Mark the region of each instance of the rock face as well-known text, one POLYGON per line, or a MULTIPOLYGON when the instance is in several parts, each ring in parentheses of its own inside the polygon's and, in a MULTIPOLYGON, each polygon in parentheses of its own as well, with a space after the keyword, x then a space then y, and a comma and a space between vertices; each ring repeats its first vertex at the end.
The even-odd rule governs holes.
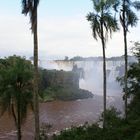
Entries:
POLYGON ((39 78, 41 79, 40 88, 42 92, 41 94, 44 99, 44 100, 48 100, 48 98, 54 100, 52 99, 69 100, 73 100, 86 98, 93 97, 93 94, 87 90, 79 89, 79 83, 80 73, 81 69, 79 69, 76 67, 74 67, 72 71, 54 70, 41 70, 40 73, 41 77, 39 78))
POLYGON ((46 87, 50 87, 65 86, 70 86, 75 88, 79 88, 79 73, 76 71, 68 71, 68 72, 61 70, 60 71, 56 70, 42 70, 42 75, 41 73, 42 79, 42 86, 43 84, 44 88, 46 87))
MULTIPOLYGON (((75 58, 68 60, 59 60, 48 62, 49 69, 54 68, 58 70, 70 71, 73 70, 78 69, 79 71, 80 80, 79 81, 79 86, 82 90, 83 89, 90 91, 90 92, 102 95, 103 83, 103 68, 102 57, 97 57, 91 58, 93 57, 87 58, 75 57, 75 58)), ((119 84, 116 80, 117 77, 120 77, 124 75, 124 58, 123 56, 121 57, 116 57, 108 58, 106 59, 107 71, 107 90, 109 91, 108 94, 112 95, 112 90, 114 94, 118 95, 118 93, 121 93, 121 88, 119 84)), ((136 61, 135 57, 129 56, 128 58, 128 62, 131 63, 135 61, 136 61)), ((48 68, 47 66, 46 68, 48 68)))

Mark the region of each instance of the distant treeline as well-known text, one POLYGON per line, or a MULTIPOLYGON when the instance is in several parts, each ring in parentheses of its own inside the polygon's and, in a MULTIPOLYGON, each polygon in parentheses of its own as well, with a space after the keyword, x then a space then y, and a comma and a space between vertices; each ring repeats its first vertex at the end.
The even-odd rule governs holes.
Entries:
MULTIPOLYGON (((86 57, 76 56, 72 58, 70 58, 67 56, 61 61, 102 61, 103 59, 104 58, 100 56, 96 57, 86 57)), ((124 61, 124 56, 115 56, 117 57, 112 57, 106 58, 106 61, 124 61)), ((134 56, 130 56, 129 54, 128 59, 128 61, 132 62, 136 61, 136 57, 134 56)))

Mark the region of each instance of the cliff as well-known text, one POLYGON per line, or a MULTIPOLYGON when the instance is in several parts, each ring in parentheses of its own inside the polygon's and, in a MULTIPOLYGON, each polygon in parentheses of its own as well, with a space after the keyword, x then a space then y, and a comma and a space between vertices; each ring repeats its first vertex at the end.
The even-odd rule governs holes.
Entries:
POLYGON ((79 80, 80 76, 79 72, 80 70, 76 68, 75 68, 71 71, 67 71, 67 72, 62 70, 58 71, 59 70, 49 70, 43 69, 45 70, 40 70, 40 94, 43 100, 44 101, 60 99, 61 100, 73 100, 86 98, 93 97, 93 94, 86 90, 80 89, 79 88, 79 80))

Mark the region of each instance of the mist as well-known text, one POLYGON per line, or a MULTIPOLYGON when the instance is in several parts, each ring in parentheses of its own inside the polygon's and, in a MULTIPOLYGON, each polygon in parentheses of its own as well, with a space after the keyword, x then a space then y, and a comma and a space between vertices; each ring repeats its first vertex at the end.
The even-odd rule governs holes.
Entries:
MULTIPOLYGON (((78 61, 74 60, 67 60, 45 61, 41 61, 41 67, 43 67, 47 69, 54 69, 58 70, 71 71, 75 65, 77 68, 82 70, 82 74, 80 71, 79 87, 82 89, 88 90, 89 91, 96 95, 103 95, 103 63, 101 59, 97 58, 92 60, 87 60, 87 59, 80 61, 79 59, 78 61)), ((122 96, 122 88, 119 83, 116 79, 118 77, 122 77, 124 74, 124 61, 122 57, 116 57, 118 58, 108 59, 106 60, 106 64, 107 82, 107 96, 122 96)), ((135 61, 131 58, 133 57, 130 57, 129 62, 135 61)))

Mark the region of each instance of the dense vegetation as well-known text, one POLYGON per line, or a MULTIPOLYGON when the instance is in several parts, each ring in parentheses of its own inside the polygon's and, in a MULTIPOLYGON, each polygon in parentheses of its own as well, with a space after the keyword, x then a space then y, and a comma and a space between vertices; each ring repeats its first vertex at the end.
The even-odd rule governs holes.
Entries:
MULTIPOLYGON (((140 43, 135 43, 136 48, 136 52, 134 53, 138 59, 138 62, 131 65, 129 72, 128 69, 127 36, 130 26, 133 27, 138 23, 138 18, 135 12, 136 10, 140 10, 140 2, 136 0, 92 0, 93 4, 93 12, 90 12, 87 16, 87 20, 90 22, 94 38, 97 40, 98 36, 101 41, 103 52, 103 58, 101 58, 103 61, 103 83, 104 107, 104 111, 102 115, 103 129, 96 124, 90 126, 86 122, 85 126, 75 127, 67 131, 62 132, 61 135, 54 137, 55 140, 61 140, 59 139, 69 140, 73 139, 78 140, 88 140, 92 139, 105 140, 140 140, 140 121, 139 117, 140 113, 139 107, 140 109, 140 43), (119 113, 113 108, 106 110, 106 57, 105 53, 106 43, 108 39, 109 35, 111 36, 113 32, 118 31, 118 27, 119 23, 117 17, 119 17, 120 23, 122 26, 123 31, 124 49, 125 70, 125 74, 121 83, 122 83, 125 95, 124 94, 125 104, 125 118, 121 117, 119 113), (130 104, 128 105, 127 97, 130 97, 130 104)), ((31 30, 33 34, 34 53, 33 57, 34 61, 34 66, 28 61, 23 58, 17 57, 15 56, 3 59, 0 59, 0 106, 1 115, 8 110, 13 116, 18 133, 18 140, 21 140, 21 124, 26 116, 27 110, 27 106, 34 104, 33 109, 34 109, 35 131, 35 139, 39 140, 39 98, 39 93, 43 100, 52 100, 56 99, 67 100, 72 100, 74 99, 91 97, 91 93, 84 90, 80 90, 78 86, 78 82, 77 73, 73 72, 54 71, 40 70, 40 83, 39 85, 38 52, 38 35, 37 31, 38 11, 39 0, 21 0, 22 6, 22 14, 29 15, 31 24, 31 30)), ((80 57, 76 57, 71 61, 76 60, 84 60, 80 57)), ((65 57, 65 61, 67 61, 69 57, 65 57)))
POLYGON ((0 116, 4 114, 7 110, 9 112, 13 119, 17 130, 18 139, 21 139, 21 125, 26 117, 28 108, 33 106, 33 98, 32 94, 33 90, 33 82, 32 84, 33 76, 33 68, 30 61, 26 60, 23 58, 15 56, 14 56, 3 59, 0 59, 0 116))
POLYGON ((79 88, 79 80, 80 76, 78 68, 77 70, 76 70, 65 72, 67 71, 47 70, 43 69, 45 70, 40 70, 40 75, 41 79, 40 86, 40 96, 42 97, 43 101, 58 100, 74 100, 79 99, 88 98, 93 96, 93 94, 88 91, 80 89, 79 88))
POLYGON ((128 83, 129 85, 128 90, 129 96, 131 100, 129 105, 128 108, 128 117, 126 121, 125 119, 120 112, 119 112, 114 108, 113 107, 107 110, 106 115, 106 128, 104 129, 99 125, 100 123, 99 122, 102 121, 102 116, 104 115, 101 115, 101 118, 96 124, 90 125, 87 123, 85 123, 85 125, 77 127, 72 127, 71 129, 62 131, 59 136, 54 136, 54 140, 101 140, 139 140, 140 138, 140 91, 140 43, 136 42, 138 43, 135 43, 136 47, 135 49, 136 51, 134 53, 138 60, 138 62, 132 64, 128 72, 128 83))
MULTIPOLYGON (((21 124, 25 121, 29 105, 32 109, 33 107, 33 66, 30 61, 25 59, 18 56, 10 56, 10 57, 2 59, 0 59, 0 112, 0 116, 2 116, 7 110, 10 113, 15 123, 15 125, 18 131, 18 138, 21 139, 21 124)), ((91 97, 94 95, 89 92, 85 90, 79 89, 79 75, 78 71, 71 71, 67 72, 61 71, 40 69, 39 91, 40 95, 40 99, 42 102, 47 101, 59 99, 60 100, 73 100, 87 98, 91 97)))

